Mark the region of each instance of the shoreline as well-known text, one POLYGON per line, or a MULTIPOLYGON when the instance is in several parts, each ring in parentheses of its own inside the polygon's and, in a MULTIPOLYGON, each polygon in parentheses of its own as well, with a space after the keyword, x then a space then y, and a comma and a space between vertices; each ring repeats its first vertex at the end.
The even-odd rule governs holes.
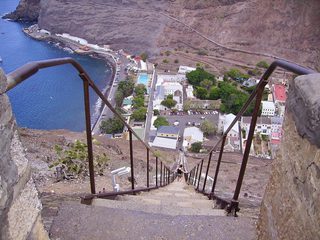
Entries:
MULTIPOLYGON (((100 59, 104 61, 106 65, 110 66, 111 71, 111 78, 109 82, 107 82, 104 88, 100 90, 107 99, 113 98, 113 96, 110 96, 112 87, 115 81, 117 73, 118 73, 117 66, 120 66, 121 69, 125 67, 122 64, 117 62, 116 57, 117 53, 110 49, 107 51, 103 51, 92 48, 87 51, 78 51, 83 45, 61 36, 53 35, 44 33, 34 32, 35 29, 32 29, 35 25, 32 25, 26 28, 22 28, 22 31, 29 37, 38 41, 43 41, 49 44, 53 44, 54 45, 62 50, 71 52, 71 50, 73 54, 85 55, 92 58, 96 58, 100 59)), ((94 110, 91 115, 91 127, 92 133, 97 126, 98 126, 104 111, 107 106, 103 102, 99 97, 98 98, 93 106, 94 110)), ((38 26, 36 23, 36 29, 39 30, 38 26)))

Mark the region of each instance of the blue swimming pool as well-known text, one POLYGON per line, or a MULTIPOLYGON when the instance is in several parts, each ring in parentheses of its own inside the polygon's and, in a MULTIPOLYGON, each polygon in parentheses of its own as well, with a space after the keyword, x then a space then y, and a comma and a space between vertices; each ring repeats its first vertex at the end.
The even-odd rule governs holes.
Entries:
POLYGON ((140 84, 144 84, 146 87, 148 84, 148 79, 149 81, 148 74, 144 73, 140 73, 138 76, 138 78, 137 83, 140 84))

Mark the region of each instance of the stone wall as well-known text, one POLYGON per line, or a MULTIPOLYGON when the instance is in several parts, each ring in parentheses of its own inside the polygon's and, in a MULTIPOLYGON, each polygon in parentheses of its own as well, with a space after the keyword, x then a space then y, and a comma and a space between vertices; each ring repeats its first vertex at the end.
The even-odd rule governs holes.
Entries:
POLYGON ((320 74, 313 74, 297 77, 290 85, 287 103, 287 110, 283 127, 284 133, 278 157, 274 160, 273 165, 272 174, 267 187, 261 208, 260 216, 258 226, 258 239, 262 240, 277 239, 288 239, 292 240, 297 239, 301 240, 320 239, 320 74))
POLYGON ((0 224, 0 239, 8 240, 33 239, 49 239, 42 225, 40 213, 42 207, 35 185, 31 176, 30 167, 24 153, 22 145, 20 141, 14 117, 11 108, 8 97, 4 92, 6 88, 6 80, 3 72, 0 68, 0 224))

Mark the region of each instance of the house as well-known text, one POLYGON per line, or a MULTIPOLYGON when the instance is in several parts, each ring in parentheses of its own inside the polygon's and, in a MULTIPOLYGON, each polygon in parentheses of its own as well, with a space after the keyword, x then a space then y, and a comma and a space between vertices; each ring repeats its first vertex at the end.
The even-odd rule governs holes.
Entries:
POLYGON ((272 117, 271 120, 271 139, 273 139, 280 140, 282 136, 282 131, 283 117, 272 117))
POLYGON ((155 136, 154 141, 149 145, 156 147, 172 149, 176 149, 178 139, 179 135, 179 128, 172 126, 160 126, 157 131, 156 138, 155 136))
MULTIPOLYGON (((239 132, 239 126, 237 122, 231 129, 228 134, 227 137, 227 141, 226 145, 229 151, 239 150, 240 149, 239 132)), ((218 132, 223 133, 227 131, 229 127, 236 117, 234 114, 230 113, 231 114, 224 115, 220 115, 219 117, 218 128, 218 132)))
POLYGON ((169 138, 178 139, 179 135, 179 128, 178 128, 174 126, 160 126, 157 131, 157 137, 162 137, 169 138))
POLYGON ((180 66, 178 72, 180 74, 184 74, 188 73, 192 71, 195 71, 196 69, 196 68, 185 66, 180 66))
POLYGON ((267 101, 262 101, 262 111, 261 115, 264 116, 274 116, 275 114, 275 104, 273 102, 267 101))
POLYGON ((176 82, 165 82, 160 86, 156 86, 155 98, 153 102, 153 109, 162 110, 166 110, 166 106, 161 105, 161 102, 169 95, 173 95, 173 98, 177 103, 175 107, 176 109, 181 110, 183 109, 183 88, 181 84, 176 82))
POLYGON ((192 146, 190 145, 196 142, 203 142, 203 133, 199 128, 195 127, 187 127, 189 128, 185 128, 183 136, 183 147, 186 149, 192 146))
MULTIPOLYGON (((258 117, 257 119, 255 131, 255 134, 258 133, 265 135, 270 135, 271 133, 271 118, 267 117, 258 117)), ((250 128, 252 117, 250 116, 243 116, 241 120, 241 128, 243 129, 248 133, 250 128)))

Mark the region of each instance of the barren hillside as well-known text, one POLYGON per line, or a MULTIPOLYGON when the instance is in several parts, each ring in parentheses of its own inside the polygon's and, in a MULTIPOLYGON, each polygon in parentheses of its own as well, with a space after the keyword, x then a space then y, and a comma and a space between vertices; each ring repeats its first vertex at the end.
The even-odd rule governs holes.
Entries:
MULTIPOLYGON (((120 1, 112 0, 108 1, 98 0, 91 1, 79 0, 41 0, 38 22, 41 27, 56 33, 66 32, 87 39, 91 42, 102 44, 109 44, 116 49, 122 48, 132 53, 137 54, 146 51, 151 55, 154 62, 161 63, 159 67, 168 68, 173 67, 162 64, 164 57, 159 54, 170 49, 172 55, 166 56, 171 64, 174 59, 179 59, 179 63, 193 64, 197 62, 202 62, 215 71, 221 70, 225 67, 237 65, 247 67, 262 59, 271 61, 274 57, 285 58, 313 68, 319 67, 320 37, 320 14, 320 2, 316 0, 303 1, 293 0, 274 0, 270 1, 252 0, 159 0, 124 0, 120 1), (200 50, 204 55, 198 56, 200 50)), ((36 4, 36 0, 21 0, 24 7, 28 1, 32 5, 36 4)))

